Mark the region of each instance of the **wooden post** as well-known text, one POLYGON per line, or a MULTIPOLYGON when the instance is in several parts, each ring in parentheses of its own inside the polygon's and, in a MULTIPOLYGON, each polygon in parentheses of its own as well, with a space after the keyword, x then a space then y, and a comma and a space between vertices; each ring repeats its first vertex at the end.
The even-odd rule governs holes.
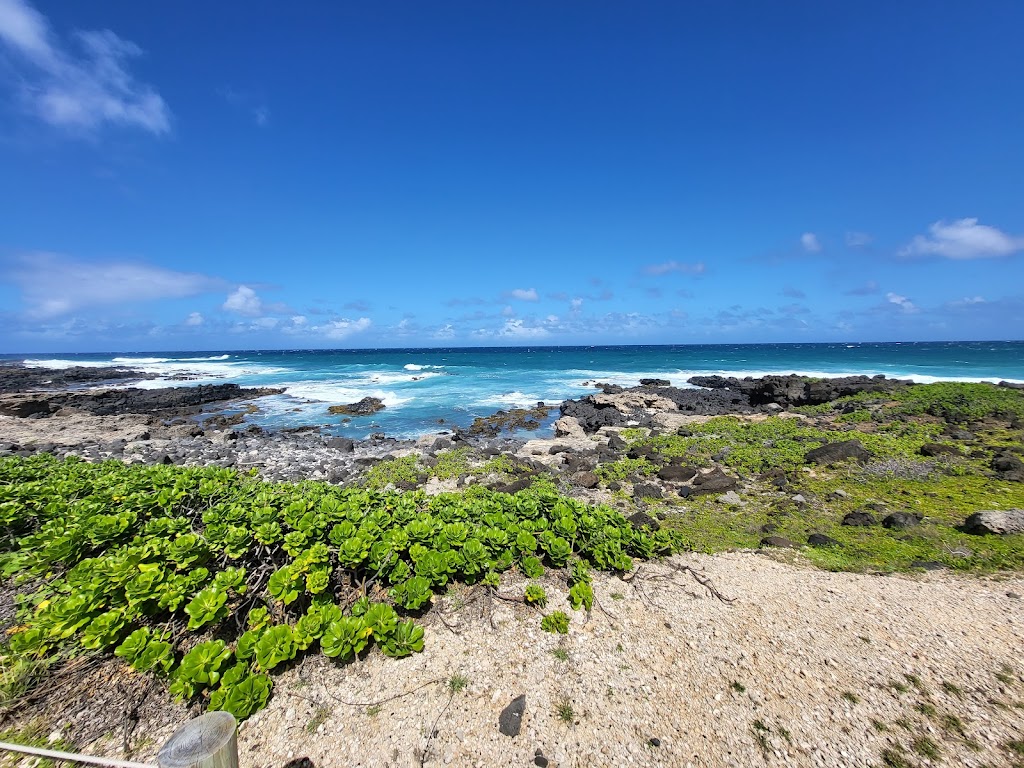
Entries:
POLYGON ((178 728, 157 754, 157 763, 160 768, 238 768, 238 758, 236 733, 237 727, 235 717, 228 712, 214 711, 205 714, 186 723, 178 728))

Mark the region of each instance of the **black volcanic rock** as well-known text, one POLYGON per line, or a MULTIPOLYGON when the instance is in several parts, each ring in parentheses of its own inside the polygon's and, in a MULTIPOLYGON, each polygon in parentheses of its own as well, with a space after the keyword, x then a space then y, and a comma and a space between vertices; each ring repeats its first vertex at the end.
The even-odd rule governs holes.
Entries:
POLYGON ((77 411, 99 416, 125 414, 189 415, 199 413, 204 406, 239 399, 246 399, 284 393, 283 389, 260 388, 244 389, 235 384, 220 384, 152 389, 139 389, 135 388, 69 391, 49 393, 34 393, 30 395, 6 395, 1 407, 8 412, 17 410, 19 403, 33 402, 32 412, 47 415, 62 409, 77 411), (37 401, 46 402, 45 411, 37 401))
POLYGON ((332 415, 341 415, 362 416, 375 414, 386 407, 381 399, 373 397, 365 397, 357 402, 344 405, 337 405, 328 407, 328 413, 332 415))
POLYGON ((20 363, 0 363, 0 393, 9 393, 42 390, 59 390, 77 387, 98 386, 107 383, 112 384, 122 384, 126 381, 137 381, 155 379, 158 375, 121 367, 90 367, 76 366, 64 369, 56 369, 33 367, 27 367, 20 363))
POLYGON ((838 398, 863 392, 885 394, 912 384, 908 381, 882 377, 853 376, 824 379, 815 379, 794 375, 771 375, 756 379, 751 377, 741 378, 716 376, 693 376, 688 381, 691 385, 717 390, 727 390, 742 394, 754 407, 773 403, 785 407, 820 404, 833 401, 838 398))

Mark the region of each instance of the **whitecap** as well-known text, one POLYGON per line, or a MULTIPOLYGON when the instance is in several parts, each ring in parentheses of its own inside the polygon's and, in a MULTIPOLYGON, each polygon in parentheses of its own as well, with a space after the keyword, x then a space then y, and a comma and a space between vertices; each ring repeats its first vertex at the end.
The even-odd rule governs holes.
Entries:
POLYGON ((320 402, 332 405, 345 404, 356 402, 366 397, 374 397, 379 399, 389 408, 396 408, 414 399, 410 397, 402 397, 395 393, 387 390, 358 388, 345 384, 315 381, 296 381, 281 383, 277 385, 286 389, 286 394, 294 398, 320 402))
POLYGON ((142 357, 114 357, 111 362, 118 364, 122 364, 134 366, 169 362, 170 358, 142 357))
POLYGON ((24 367, 35 368, 65 369, 73 367, 111 367, 111 362, 107 361, 86 361, 59 359, 27 359, 23 361, 24 367))
POLYGON ((544 401, 544 398, 531 394, 527 394, 517 391, 496 394, 477 400, 475 404, 479 406, 495 407, 500 408, 528 408, 533 407, 539 402, 544 401))

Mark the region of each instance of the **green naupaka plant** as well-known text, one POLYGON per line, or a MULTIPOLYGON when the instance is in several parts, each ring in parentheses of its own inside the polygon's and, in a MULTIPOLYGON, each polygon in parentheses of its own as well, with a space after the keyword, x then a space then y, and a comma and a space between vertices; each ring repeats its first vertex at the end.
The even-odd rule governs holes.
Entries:
POLYGON ((395 493, 369 488, 336 488, 316 483, 270 484, 252 475, 217 468, 145 467, 109 462, 99 465, 41 457, 0 459, 0 546, 0 575, 40 579, 44 586, 27 601, 36 608, 24 616, 25 629, 10 638, 11 651, 41 657, 82 647, 98 651, 109 649, 139 671, 170 677, 173 693, 186 698, 207 691, 212 705, 246 716, 265 704, 273 680, 263 673, 316 648, 333 657, 350 661, 375 643, 386 655, 401 656, 423 649, 424 631, 389 607, 358 600, 347 617, 330 598, 352 583, 372 579, 391 588, 391 598, 401 611, 423 611, 437 590, 454 580, 497 588, 503 572, 516 566, 532 577, 572 564, 570 603, 588 608, 593 598, 579 582, 589 580, 588 567, 625 569, 632 557, 671 553, 680 540, 668 531, 638 532, 617 511, 559 497, 543 485, 511 496, 477 487, 453 494, 395 493), (216 628, 218 639, 197 643, 196 634, 216 628))

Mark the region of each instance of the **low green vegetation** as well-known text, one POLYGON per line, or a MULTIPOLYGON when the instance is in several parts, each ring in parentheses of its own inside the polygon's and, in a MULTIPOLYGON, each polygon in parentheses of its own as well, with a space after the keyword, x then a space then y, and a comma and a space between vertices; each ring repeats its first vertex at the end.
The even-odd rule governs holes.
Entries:
POLYGON ((462 446, 443 451, 438 454, 432 464, 424 464, 418 456, 412 455, 390 458, 376 463, 367 471, 362 483, 369 489, 382 490, 391 487, 402 489, 416 487, 432 477, 442 481, 460 479, 470 475, 483 476, 493 475, 508 476, 515 472, 515 462, 507 456, 499 455, 485 460, 475 457, 470 447, 462 446))
POLYGON ((557 702, 556 705, 556 715, 560 721, 570 726, 575 720, 576 714, 571 702, 566 697, 557 702))
MULTIPOLYGON (((823 569, 882 572, 938 567, 987 572, 1024 569, 1024 535, 972 535, 961 529, 965 520, 976 511, 1024 508, 1024 483, 993 476, 992 458, 1006 449, 1020 451, 1024 432, 1012 419, 1024 406, 1024 393, 992 386, 949 384, 906 388, 914 397, 904 401, 860 395, 836 402, 876 403, 878 409, 869 423, 837 423, 836 419, 805 420, 782 416, 755 421, 723 416, 680 429, 680 434, 640 438, 630 445, 630 456, 598 467, 599 476, 638 480, 657 471, 660 461, 705 468, 719 465, 737 477, 739 500, 723 505, 717 493, 661 500, 663 525, 681 533, 693 549, 708 552, 757 547, 767 532, 803 546, 815 532, 831 541, 801 549, 806 558, 823 569), (870 453, 866 462, 851 461, 828 466, 809 464, 805 454, 822 444, 856 440, 870 453), (947 433, 954 428, 930 415, 972 396, 978 386, 986 394, 979 405, 962 405, 956 416, 981 416, 984 421, 968 423, 970 434, 955 441, 947 433), (905 528, 885 528, 879 523, 892 511, 919 516, 920 524, 905 528), (866 509, 876 518, 873 526, 842 525, 845 514, 866 509)), ((796 410, 826 411, 825 405, 796 410)))
MULTIPOLYGON (((453 581, 496 586, 501 573, 514 567, 534 579, 550 568, 567 568, 572 606, 591 610, 590 568, 627 572, 636 557, 649 558, 679 550, 684 542, 677 532, 638 532, 616 511, 559 496, 543 484, 513 496, 475 487, 464 492, 429 497, 421 492, 384 492, 371 487, 342 489, 319 483, 277 484, 221 468, 140 467, 113 462, 94 464, 42 456, 0 459, 0 575, 20 588, 18 621, 0 650, 4 696, 14 700, 44 674, 47 665, 81 653, 112 653, 139 671, 163 679, 175 696, 246 717, 265 705, 273 687, 272 673, 317 650, 341 662, 353 662, 374 648, 397 658, 423 650, 425 637, 414 617, 453 581), (363 585, 378 583, 369 595, 363 585)), ((568 631, 568 616, 557 611, 543 619, 556 632, 568 631)), ((415 470, 410 460, 391 461, 388 478, 415 470)))
POLYGON ((541 626, 542 630, 552 633, 563 634, 568 634, 569 624, 569 619, 568 615, 561 611, 555 611, 542 617, 541 626))

